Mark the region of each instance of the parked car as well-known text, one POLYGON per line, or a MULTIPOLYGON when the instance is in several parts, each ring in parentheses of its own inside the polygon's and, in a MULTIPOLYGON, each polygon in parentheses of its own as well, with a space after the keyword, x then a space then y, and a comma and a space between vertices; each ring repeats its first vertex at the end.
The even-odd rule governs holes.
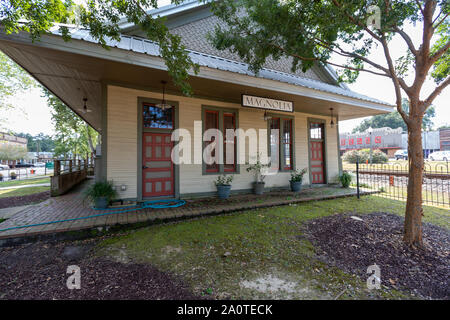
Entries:
POLYGON ((34 167, 34 165, 30 163, 18 162, 20 163, 16 163, 15 167, 18 168, 25 168, 34 167))
POLYGON ((429 160, 434 161, 446 161, 450 160, 450 151, 438 151, 431 153, 428 157, 429 160))
POLYGON ((38 162, 33 165, 36 167, 45 167, 45 163, 41 162, 38 162))
POLYGON ((11 168, 8 166, 8 165, 0 164, 0 171, 3 170, 7 170, 11 168))
POLYGON ((407 160, 408 158, 408 151, 405 149, 401 149, 403 150, 397 150, 394 155, 395 159, 398 160, 407 160))

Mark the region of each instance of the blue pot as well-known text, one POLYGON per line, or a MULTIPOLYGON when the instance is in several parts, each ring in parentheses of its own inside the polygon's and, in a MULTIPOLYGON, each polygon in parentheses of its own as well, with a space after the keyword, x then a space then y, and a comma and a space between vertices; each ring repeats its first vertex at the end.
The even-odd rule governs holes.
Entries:
POLYGON ((95 199, 95 208, 100 209, 106 209, 108 206, 108 199, 105 197, 100 197, 95 199))
POLYGON ((231 185, 216 185, 218 192, 218 197, 221 199, 227 199, 229 197, 231 188, 231 185))
POLYGON ((291 191, 296 192, 302 191, 301 190, 302 186, 302 182, 301 181, 297 182, 291 181, 290 182, 291 191))
POLYGON ((258 195, 262 195, 264 192, 264 190, 265 182, 254 182, 253 185, 253 190, 254 194, 258 195))

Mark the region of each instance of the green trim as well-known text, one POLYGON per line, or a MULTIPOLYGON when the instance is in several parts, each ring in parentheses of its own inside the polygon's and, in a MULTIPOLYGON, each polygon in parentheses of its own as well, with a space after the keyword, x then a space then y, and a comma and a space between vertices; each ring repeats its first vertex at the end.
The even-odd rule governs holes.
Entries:
MULTIPOLYGON (((146 128, 144 129, 142 124, 143 120, 143 103, 160 103, 160 100, 152 98, 142 97, 138 97, 137 102, 137 145, 138 143, 137 152, 137 201, 151 200, 158 199, 164 197, 143 198, 142 191, 142 146, 142 136, 144 132, 166 133, 170 133, 174 130, 179 128, 179 103, 176 101, 167 101, 167 103, 172 104, 175 108, 175 120, 174 118, 175 125, 173 129, 150 129, 146 128)), ((174 196, 169 196, 166 198, 179 198, 180 190, 180 164, 174 164, 174 196)))
POLYGON ((338 165, 338 172, 339 176, 341 175, 343 171, 342 158, 340 154, 340 144, 339 127, 338 125, 339 121, 339 117, 337 114, 336 119, 336 126, 335 124, 336 130, 337 147, 338 165))
MULTIPOLYGON (((279 168, 278 172, 291 172, 296 170, 295 144, 295 115, 290 114, 267 113, 267 115, 280 119, 279 140, 279 168), (284 135, 284 129, 281 120, 284 119, 292 119, 292 131, 291 135, 292 143, 292 148, 291 152, 292 156, 292 169, 287 170, 283 168, 281 161, 283 157, 283 151, 280 144, 282 136, 284 135)), ((270 138, 270 130, 269 121, 267 121, 267 128, 268 136, 267 134, 268 150, 268 154, 269 158, 271 157, 270 138)))
POLYGON ((326 127, 327 120, 325 119, 314 118, 308 117, 307 120, 307 127, 308 147, 307 145, 308 151, 308 156, 309 178, 310 186, 319 185, 326 185, 329 181, 327 164, 328 166, 327 140, 327 125, 326 127), (317 123, 322 123, 324 124, 323 133, 323 142, 324 156, 325 154, 323 168, 325 172, 325 180, 324 184, 312 184, 311 161, 311 149, 310 144, 311 140, 312 140, 310 135, 311 133, 310 126, 312 122, 317 123))
MULTIPOLYGON (((218 121, 219 123, 219 129, 223 134, 223 117, 224 113, 234 113, 235 117, 236 129, 240 128, 239 127, 239 108, 226 108, 207 105, 201 105, 202 134, 202 140, 205 129, 205 122, 204 120, 205 110, 217 111, 219 115, 218 121)), ((236 168, 236 172, 224 172, 224 164, 219 164, 219 172, 206 172, 206 165, 203 159, 203 139, 202 142, 202 175, 207 175, 236 174, 240 174, 240 164, 238 164, 239 154, 239 144, 238 137, 236 137, 235 152, 236 168)), ((219 156, 219 162, 224 162, 220 159, 223 158, 222 148, 224 144, 220 143, 217 149, 219 156)))
POLYGON ((101 141, 101 158, 100 163, 101 165, 99 181, 107 180, 107 160, 108 138, 108 123, 107 119, 108 113, 108 102, 107 98, 108 92, 108 87, 106 83, 102 83, 102 106, 101 104, 102 111, 102 117, 101 124, 102 122, 101 141))

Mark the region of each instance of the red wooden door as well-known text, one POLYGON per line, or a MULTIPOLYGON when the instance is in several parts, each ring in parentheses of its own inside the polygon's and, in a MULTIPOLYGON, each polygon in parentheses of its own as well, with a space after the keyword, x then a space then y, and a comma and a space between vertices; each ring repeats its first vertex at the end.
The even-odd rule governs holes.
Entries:
POLYGON ((311 159, 310 163, 311 165, 311 169, 312 183, 315 184, 319 184, 324 183, 324 166, 323 145, 323 141, 311 141, 310 144, 311 144, 310 149, 311 147, 311 159))
POLYGON ((142 177, 143 181, 142 185, 144 198, 159 196, 174 196, 174 175, 173 164, 171 158, 171 153, 173 144, 170 133, 143 133, 143 172, 142 177))

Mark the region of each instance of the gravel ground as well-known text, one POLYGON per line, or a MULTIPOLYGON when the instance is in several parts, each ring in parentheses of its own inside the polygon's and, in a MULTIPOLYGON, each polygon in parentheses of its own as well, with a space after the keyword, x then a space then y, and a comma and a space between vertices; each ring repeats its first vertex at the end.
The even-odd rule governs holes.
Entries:
POLYGON ((91 253, 96 240, 74 242, 45 243, 39 242, 26 245, 0 249, 0 299, 49 299, 169 299, 173 300, 184 299, 198 299, 199 297, 194 296, 181 281, 147 264, 123 263, 102 258, 97 258, 91 253), (66 272, 69 265, 76 265, 80 267, 81 275, 81 289, 68 290, 66 283, 69 276, 66 272))
POLYGON ((24 196, 8 197, 4 198, 0 198, 0 208, 5 208, 19 206, 40 202, 45 200, 49 198, 50 196, 50 191, 44 191, 46 192, 42 192, 24 196))
POLYGON ((373 213, 358 216, 362 221, 351 218, 351 214, 338 214, 328 217, 313 220, 306 225, 305 230, 307 237, 314 245, 321 260, 344 270, 359 275, 364 281, 368 278, 367 267, 375 263, 380 267, 382 285, 401 290, 405 290, 421 298, 450 299, 450 231, 427 223, 423 224, 424 249, 414 249, 402 243, 403 224, 404 218, 392 214, 384 213, 373 213))

